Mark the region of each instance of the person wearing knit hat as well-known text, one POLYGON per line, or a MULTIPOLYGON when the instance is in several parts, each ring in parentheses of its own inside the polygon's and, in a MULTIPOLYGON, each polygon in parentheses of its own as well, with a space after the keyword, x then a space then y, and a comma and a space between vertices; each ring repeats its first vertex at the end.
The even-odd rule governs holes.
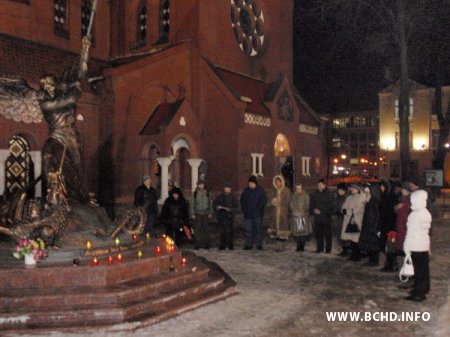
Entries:
POLYGON ((153 228, 154 220, 158 214, 158 203, 157 205, 158 198, 156 190, 151 186, 152 180, 149 175, 144 175, 142 178, 142 183, 135 191, 135 199, 134 203, 136 207, 144 207, 146 215, 146 220, 144 230, 145 233, 149 233, 153 228))
POLYGON ((248 250, 252 249, 253 245, 256 244, 257 249, 261 250, 263 242, 263 222, 264 210, 266 205, 267 199, 265 190, 259 185, 255 176, 251 176, 248 180, 248 186, 243 192, 240 199, 240 204, 244 215, 245 223, 245 243, 244 250, 248 250))
POLYGON ((238 209, 238 202, 236 198, 232 192, 232 188, 230 183, 225 183, 224 186, 223 191, 220 195, 215 198, 213 205, 217 215, 217 219, 220 229, 220 241, 219 250, 224 250, 227 246, 230 250, 234 250, 233 237, 233 232, 234 220, 235 214, 238 209))
POLYGON ((197 183, 197 187, 192 193, 189 201, 190 213, 191 217, 194 221, 194 232, 196 233, 195 238, 194 244, 196 249, 202 248, 209 249, 210 233, 210 228, 209 221, 212 217, 213 210, 209 192, 205 186, 205 183, 203 179, 199 179, 197 183))
POLYGON ((257 185, 258 183, 257 177, 253 175, 249 177, 248 181, 249 183, 253 183, 257 185))
POLYGON ((339 189, 345 192, 348 190, 347 184, 343 183, 339 183, 337 186, 338 191, 339 189))

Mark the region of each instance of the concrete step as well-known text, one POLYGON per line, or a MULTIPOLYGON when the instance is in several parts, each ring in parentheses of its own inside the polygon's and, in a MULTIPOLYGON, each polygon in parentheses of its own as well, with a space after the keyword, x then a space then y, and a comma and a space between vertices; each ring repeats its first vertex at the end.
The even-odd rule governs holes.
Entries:
POLYGON ((175 289, 168 290, 158 293, 154 293, 144 298, 134 298, 131 302, 119 303, 112 305, 94 305, 75 308, 69 305, 50 308, 44 310, 38 307, 25 309, 9 313, 0 313, 0 330, 17 330, 35 328, 42 329, 56 327, 75 327, 107 325, 133 321, 144 318, 154 317, 163 314, 164 312, 176 310, 180 307, 184 306, 188 303, 195 302, 197 297, 202 298, 207 297, 208 293, 215 293, 220 290, 224 283, 224 279, 220 277, 213 277, 206 280, 197 281, 175 289))

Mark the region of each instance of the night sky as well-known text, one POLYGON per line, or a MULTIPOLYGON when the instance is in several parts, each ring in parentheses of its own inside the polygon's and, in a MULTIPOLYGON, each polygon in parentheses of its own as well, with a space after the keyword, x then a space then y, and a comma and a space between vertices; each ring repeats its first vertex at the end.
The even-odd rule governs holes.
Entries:
MULTIPOLYGON (((315 0, 295 0, 294 23, 294 84, 304 98, 317 112, 326 113, 378 109, 378 92, 399 78, 398 52, 396 46, 386 36, 385 29, 370 11, 362 12, 352 29, 342 27, 332 13, 327 13, 325 18, 305 12, 303 8, 316 4, 315 0)), ((411 35, 410 52, 411 78, 426 85, 435 86, 437 72, 440 76, 440 80, 443 85, 450 85, 450 0, 428 0, 430 7, 427 14, 433 27, 427 30, 423 29, 411 35), (438 56, 439 62, 435 61, 438 56)))

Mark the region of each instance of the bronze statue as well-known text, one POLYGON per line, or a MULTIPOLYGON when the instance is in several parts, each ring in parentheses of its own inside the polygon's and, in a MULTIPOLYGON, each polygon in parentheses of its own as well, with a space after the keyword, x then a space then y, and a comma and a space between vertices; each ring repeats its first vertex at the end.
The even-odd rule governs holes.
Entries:
POLYGON ((86 204, 90 201, 87 190, 83 185, 79 138, 76 126, 76 105, 81 93, 81 83, 87 71, 87 64, 91 39, 91 29, 96 8, 97 0, 94 0, 87 34, 82 40, 82 47, 79 63, 65 72, 61 78, 50 75, 43 76, 40 80, 40 89, 36 90, 32 88, 22 79, 0 77, 0 116, 27 123, 38 123, 45 119, 49 127, 49 134, 42 150, 42 164, 43 200, 42 207, 36 207, 36 199, 27 200, 24 191, 19 191, 13 197, 2 204, 0 208, 0 232, 17 239, 24 236, 29 238, 40 237, 49 245, 53 245, 66 229, 70 210, 69 202, 81 204, 86 204), (28 208, 34 210, 31 215, 26 213, 28 208))
POLYGON ((0 115, 6 118, 12 118, 16 121, 22 121, 26 123, 40 122, 44 118, 49 126, 49 135, 43 147, 42 154, 42 164, 43 196, 47 195, 49 182, 49 174, 60 171, 64 179, 68 200, 86 203, 89 201, 87 189, 82 185, 80 146, 78 134, 75 124, 76 120, 76 104, 81 92, 80 82, 84 77, 87 70, 87 62, 90 39, 84 36, 80 61, 79 70, 71 69, 65 72, 61 79, 48 75, 43 76, 40 80, 41 89, 37 91, 28 86, 23 79, 0 78, 0 115))

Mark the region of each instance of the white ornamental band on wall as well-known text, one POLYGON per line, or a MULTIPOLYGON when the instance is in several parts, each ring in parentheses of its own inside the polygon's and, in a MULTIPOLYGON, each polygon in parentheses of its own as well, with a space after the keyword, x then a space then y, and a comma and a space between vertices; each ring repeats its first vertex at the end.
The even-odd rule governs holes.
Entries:
POLYGON ((244 121, 245 123, 254 125, 266 127, 270 127, 271 125, 271 119, 268 117, 266 117, 259 115, 249 113, 245 113, 244 116, 244 121))
POLYGON ((317 127, 303 124, 299 124, 299 132, 302 133, 314 135, 318 135, 319 131, 319 128, 317 127))

